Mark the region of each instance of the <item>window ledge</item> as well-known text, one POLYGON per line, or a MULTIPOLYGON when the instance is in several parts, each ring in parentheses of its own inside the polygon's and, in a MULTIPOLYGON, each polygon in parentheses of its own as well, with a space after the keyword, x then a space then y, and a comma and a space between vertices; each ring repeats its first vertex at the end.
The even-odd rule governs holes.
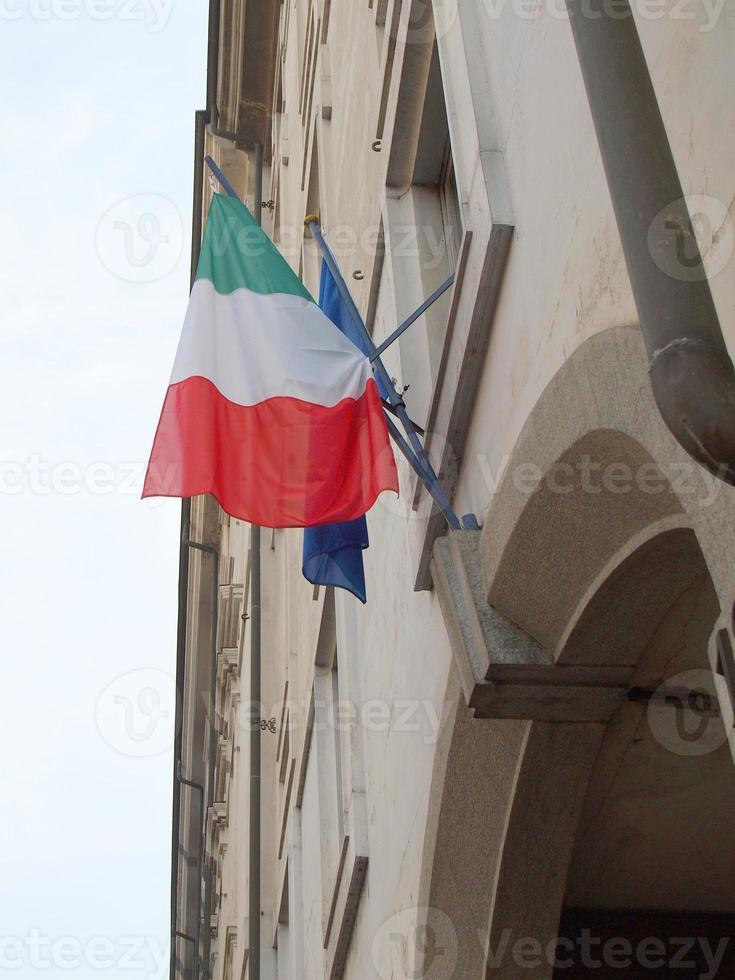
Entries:
POLYGON ((530 635, 511 622, 486 601, 479 555, 480 531, 464 530, 450 533, 436 541, 433 549, 432 574, 467 704, 478 718, 518 719, 561 722, 606 722, 626 700, 632 667, 558 665, 530 635))

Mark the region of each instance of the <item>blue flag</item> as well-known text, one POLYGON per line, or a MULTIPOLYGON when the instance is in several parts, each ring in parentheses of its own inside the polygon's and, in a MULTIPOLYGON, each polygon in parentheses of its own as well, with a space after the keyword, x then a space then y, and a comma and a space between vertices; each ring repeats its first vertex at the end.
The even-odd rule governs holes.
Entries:
MULTIPOLYGON (((363 516, 355 520, 304 529, 304 538, 302 571, 308 581, 316 585, 334 586, 347 589, 362 602, 366 603, 366 589, 362 551, 369 546, 366 518, 363 516)), ((349 309, 340 296, 336 283, 324 260, 321 269, 319 305, 336 326, 364 353, 369 354, 359 330, 353 322, 349 309)))

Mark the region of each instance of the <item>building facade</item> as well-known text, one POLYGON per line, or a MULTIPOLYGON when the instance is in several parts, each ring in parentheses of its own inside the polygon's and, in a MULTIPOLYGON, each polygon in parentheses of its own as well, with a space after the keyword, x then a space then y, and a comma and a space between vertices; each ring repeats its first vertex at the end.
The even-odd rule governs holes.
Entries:
MULTIPOLYGON (((183 506, 178 680, 181 695, 174 808, 172 895, 172 977, 251 980, 251 932, 260 930, 260 975, 269 980, 366 980, 733 975, 735 899, 732 642, 735 589, 735 490, 683 450, 654 399, 643 312, 651 307, 616 187, 637 149, 605 119, 563 3, 513 0, 223 0, 211 10, 210 104, 197 120, 195 232, 213 191, 200 162, 210 152, 238 193, 258 211, 256 142, 263 146, 262 224, 315 296, 321 258, 303 220, 316 213, 374 340, 383 340, 453 271, 456 284, 383 355, 458 513, 476 516, 480 528, 450 533, 410 469, 400 466, 401 497, 384 493, 368 516, 367 606, 342 591, 311 586, 301 575, 301 530, 261 530, 262 691, 259 909, 251 908, 250 529, 204 497, 183 506)), ((730 5, 663 0, 634 6, 634 20, 703 261, 685 235, 653 308, 666 309, 665 289, 709 286, 727 343, 735 349, 733 114, 735 13, 730 5)), ((594 23, 626 16, 621 2, 598 10, 592 0, 572 13, 594 23)), ((667 229, 668 212, 649 224, 649 255, 667 229)), ((720 397, 702 382, 694 401, 707 407, 720 397)))

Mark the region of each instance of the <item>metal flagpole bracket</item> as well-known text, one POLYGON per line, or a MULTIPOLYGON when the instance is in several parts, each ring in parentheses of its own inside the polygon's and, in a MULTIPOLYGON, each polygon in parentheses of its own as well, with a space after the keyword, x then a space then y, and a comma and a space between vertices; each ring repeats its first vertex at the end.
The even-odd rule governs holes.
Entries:
MULTIPOLYGON (((336 261, 323 236, 317 214, 308 214, 303 222, 316 241, 351 317, 362 338, 375 373, 383 386, 390 407, 385 408, 398 418, 406 433, 407 439, 402 435, 393 421, 386 415, 390 434, 444 516, 451 530, 476 529, 478 525, 475 515, 468 515, 461 521, 453 509, 420 439, 417 428, 410 418, 403 400, 381 360, 380 353, 404 332, 434 302, 451 286, 454 280, 453 276, 440 286, 378 349, 372 339, 343 278, 336 261)), ((205 162, 228 196, 238 198, 237 194, 215 161, 208 155, 205 162)))
POLYGON ((424 313, 452 286, 455 280, 454 274, 453 274, 443 283, 387 338, 378 346, 371 358, 371 363, 378 357, 391 345, 424 313))
MULTIPOLYGON (((317 243, 351 317, 363 340, 375 373, 380 381, 393 411, 400 421, 406 434, 406 440, 390 417, 386 416, 390 434, 444 516, 451 530, 462 530, 463 524, 451 506, 443 487, 430 461, 416 429, 407 412, 405 404, 380 358, 380 351, 376 346, 358 310, 339 268, 335 258, 324 238, 316 216, 308 215, 305 222, 317 243)), ((424 305, 387 339, 391 343, 420 316, 452 283, 447 280, 424 305)), ((473 515, 468 515, 466 527, 477 527, 477 522, 473 515)), ((385 350, 387 343, 380 347, 385 350)))

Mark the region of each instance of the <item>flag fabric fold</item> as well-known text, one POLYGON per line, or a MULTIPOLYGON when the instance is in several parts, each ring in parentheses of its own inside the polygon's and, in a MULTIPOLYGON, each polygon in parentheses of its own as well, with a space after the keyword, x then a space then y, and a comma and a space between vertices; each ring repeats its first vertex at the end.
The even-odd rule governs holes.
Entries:
POLYGON ((367 519, 363 516, 351 521, 305 529, 304 536, 302 572, 311 584, 338 587, 348 590, 364 604, 367 600, 363 556, 362 552, 369 546, 367 519))
MULTIPOLYGON (((335 586, 348 590, 362 602, 367 602, 363 557, 362 553, 369 545, 366 517, 362 516, 354 520, 304 529, 302 572, 306 579, 314 585, 335 586)), ((327 265, 323 260, 320 281, 319 306, 335 325, 358 347, 367 354, 360 332, 353 323, 349 310, 341 297, 327 265)))
POLYGON ((305 527, 355 519, 366 513, 382 490, 398 490, 397 474, 378 389, 365 353, 340 331, 316 304, 283 257, 239 200, 216 194, 212 200, 196 276, 145 479, 143 496, 189 497, 210 492, 228 514, 255 524, 271 527, 305 527))

